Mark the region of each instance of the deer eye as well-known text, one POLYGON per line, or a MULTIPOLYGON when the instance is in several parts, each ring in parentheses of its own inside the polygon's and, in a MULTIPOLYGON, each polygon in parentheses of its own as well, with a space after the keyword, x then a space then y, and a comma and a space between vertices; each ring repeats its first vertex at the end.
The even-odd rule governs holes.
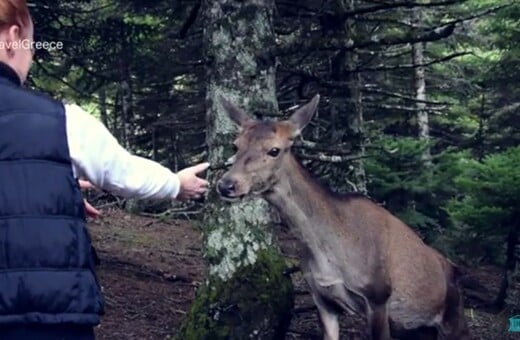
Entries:
POLYGON ((273 148, 268 151, 268 155, 272 157, 277 157, 279 155, 280 149, 278 148, 273 148))

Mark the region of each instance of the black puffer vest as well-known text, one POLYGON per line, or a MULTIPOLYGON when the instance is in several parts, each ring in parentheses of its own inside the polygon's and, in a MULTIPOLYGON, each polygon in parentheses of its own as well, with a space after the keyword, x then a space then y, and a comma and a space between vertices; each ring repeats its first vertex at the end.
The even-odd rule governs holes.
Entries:
POLYGON ((98 324, 103 310, 103 298, 94 270, 90 236, 87 231, 82 197, 78 183, 74 177, 68 147, 64 106, 59 102, 22 88, 15 72, 5 64, 0 63, 0 324, 23 324, 32 323, 45 324, 68 323, 88 325, 98 324))

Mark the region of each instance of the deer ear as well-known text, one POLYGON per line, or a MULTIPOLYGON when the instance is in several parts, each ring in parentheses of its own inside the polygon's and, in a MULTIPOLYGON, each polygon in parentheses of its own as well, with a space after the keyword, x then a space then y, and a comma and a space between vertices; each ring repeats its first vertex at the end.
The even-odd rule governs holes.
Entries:
POLYGON ((222 105, 228 114, 231 120, 240 126, 243 126, 245 122, 246 122, 252 119, 241 109, 237 107, 233 104, 221 96, 219 96, 219 99, 222 105))
POLYGON ((305 105, 301 107, 295 112, 290 116, 289 121, 293 128, 292 135, 294 137, 298 136, 301 132, 311 120, 317 108, 319 102, 320 96, 319 94, 316 94, 310 102, 305 105))

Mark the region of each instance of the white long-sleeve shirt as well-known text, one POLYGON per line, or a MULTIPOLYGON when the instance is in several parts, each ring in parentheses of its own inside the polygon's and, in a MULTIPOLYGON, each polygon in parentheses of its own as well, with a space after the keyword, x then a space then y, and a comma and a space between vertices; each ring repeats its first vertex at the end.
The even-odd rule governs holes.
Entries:
POLYGON ((72 160, 73 170, 76 177, 86 177, 93 185, 117 195, 128 198, 151 199, 172 199, 177 197, 180 189, 180 182, 178 176, 167 168, 151 160, 133 155, 123 148, 101 122, 75 104, 65 104, 67 135, 70 155, 72 160))

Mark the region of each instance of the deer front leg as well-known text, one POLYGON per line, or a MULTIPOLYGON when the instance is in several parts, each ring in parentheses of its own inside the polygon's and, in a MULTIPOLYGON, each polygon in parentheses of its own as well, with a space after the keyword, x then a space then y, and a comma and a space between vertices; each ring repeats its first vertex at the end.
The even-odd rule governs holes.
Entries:
POLYGON ((304 248, 304 255, 301 262, 301 266, 304 278, 310 288, 310 292, 314 302, 317 307, 324 335, 323 340, 339 340, 339 324, 337 312, 329 305, 325 302, 320 293, 319 285, 317 283, 313 274, 313 265, 315 266, 312 255, 308 248, 304 248))
POLYGON ((339 325, 338 314, 333 311, 321 298, 318 294, 313 292, 312 295, 314 301, 317 307, 323 330, 323 340, 339 340, 339 325))
POLYGON ((370 305, 368 309, 367 316, 368 328, 369 326, 370 339, 375 340, 391 340, 390 333, 388 315, 387 313, 386 304, 381 304, 379 305, 370 305))

